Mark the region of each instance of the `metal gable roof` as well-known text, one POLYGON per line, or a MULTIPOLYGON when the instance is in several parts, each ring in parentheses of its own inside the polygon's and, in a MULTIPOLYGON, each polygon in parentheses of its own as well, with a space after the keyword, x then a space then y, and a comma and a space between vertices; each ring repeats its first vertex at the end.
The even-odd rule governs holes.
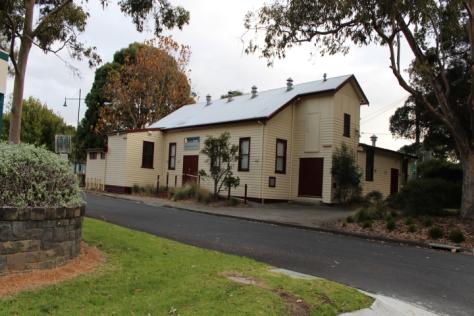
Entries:
POLYGON ((262 91, 260 91, 256 97, 252 98, 250 94, 245 94, 241 96, 235 96, 230 102, 226 99, 222 99, 212 100, 210 105, 205 102, 183 106, 170 114, 149 126, 149 128, 170 129, 182 128, 216 124, 269 118, 281 108, 297 97, 310 94, 334 91, 338 89, 345 83, 351 79, 354 79, 358 93, 361 97, 361 104, 369 104, 364 94, 353 75, 346 75, 344 76, 336 77, 294 85, 292 89, 288 91, 286 87, 262 91))

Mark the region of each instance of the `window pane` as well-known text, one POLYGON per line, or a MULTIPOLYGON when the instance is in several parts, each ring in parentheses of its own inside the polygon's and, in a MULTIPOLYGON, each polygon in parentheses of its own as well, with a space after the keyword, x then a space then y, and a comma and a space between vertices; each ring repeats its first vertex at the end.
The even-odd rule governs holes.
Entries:
POLYGON ((247 156, 242 156, 241 161, 241 169, 248 169, 249 167, 249 157, 247 156))
POLYGON ((175 157, 171 157, 170 160, 170 166, 171 168, 175 168, 175 157))
POLYGON ((249 140, 245 140, 241 142, 241 154, 249 154, 249 140))
POLYGON ((284 159, 282 157, 278 157, 276 163, 276 170, 279 171, 283 171, 284 167, 284 159))
POLYGON ((170 154, 171 156, 175 156, 176 152, 176 145, 174 144, 171 145, 170 154))
POLYGON ((280 157, 285 155, 284 151, 285 147, 283 142, 278 142, 277 145, 277 156, 279 156, 280 157))

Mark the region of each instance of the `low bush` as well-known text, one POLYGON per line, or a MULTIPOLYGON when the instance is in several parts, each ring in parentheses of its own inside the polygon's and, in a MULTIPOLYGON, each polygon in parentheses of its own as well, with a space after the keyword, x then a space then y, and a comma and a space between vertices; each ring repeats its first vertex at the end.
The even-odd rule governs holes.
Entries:
POLYGON ((383 194, 379 191, 375 190, 370 192, 365 195, 365 200, 372 204, 376 204, 382 202, 383 200, 383 194))
POLYGON ((195 185, 184 185, 186 186, 180 188, 176 188, 173 193, 173 200, 177 201, 181 200, 185 200, 195 198, 197 190, 197 186, 195 185))
POLYGON ((417 228, 415 224, 410 224, 408 227, 408 232, 412 233, 416 232, 417 228))
POLYGON ((195 194, 195 196, 198 202, 206 204, 209 204, 213 199, 213 194, 207 190, 203 188, 198 188, 198 189, 195 194))
POLYGON ((409 226, 413 224, 414 223, 413 218, 409 216, 409 218, 408 216, 405 220, 405 225, 409 226))
POLYGON ((349 216, 346 218, 346 222, 349 223, 354 223, 354 217, 353 216, 349 216))
POLYGON ((84 202, 81 189, 80 189, 75 176, 68 162, 60 157, 56 154, 44 148, 26 144, 12 145, 4 142, 0 142, 0 205, 12 207, 56 207, 60 206, 67 207, 81 206, 84 202))
POLYGON ((240 201, 236 198, 235 197, 231 197, 227 202, 229 206, 235 206, 239 205, 240 201))
POLYGON ((392 218, 388 219, 387 218, 386 225, 386 229, 390 231, 392 231, 396 228, 396 224, 394 219, 392 218))
POLYGON ((417 169, 419 177, 425 179, 431 179, 433 178, 442 179, 453 182, 461 183, 463 175, 462 168, 461 164, 456 164, 445 160, 437 159, 433 159, 425 161, 419 164, 417 169))
POLYGON ((433 226, 435 227, 430 228, 428 232, 429 237, 432 239, 439 239, 443 237, 444 236, 444 232, 442 228, 438 226, 433 226))
POLYGON ((438 214, 442 212, 444 208, 459 208, 461 199, 461 184, 441 179, 417 179, 409 182, 402 188, 400 192, 389 199, 390 206, 408 211, 413 214, 438 214))
POLYGON ((428 216, 427 216, 423 218, 423 225, 426 227, 431 227, 433 224, 432 218, 428 216))
POLYGON ((458 228, 453 228, 449 233, 449 240, 453 242, 458 244, 463 242, 465 239, 463 232, 458 228))
POLYGON ((355 220, 359 223, 361 223, 371 219, 371 217, 368 210, 364 208, 362 209, 360 209, 355 215, 355 220))
POLYGON ((372 221, 368 220, 364 222, 363 222, 361 226, 363 227, 361 228, 368 229, 372 228, 372 221))

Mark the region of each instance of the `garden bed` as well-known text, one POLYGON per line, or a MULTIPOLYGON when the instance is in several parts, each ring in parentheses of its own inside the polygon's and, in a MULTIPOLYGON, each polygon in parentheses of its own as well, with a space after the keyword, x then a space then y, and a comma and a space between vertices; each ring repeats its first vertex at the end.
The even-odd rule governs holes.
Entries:
POLYGON ((357 216, 336 222, 328 223, 324 225, 327 228, 341 230, 352 233, 362 234, 370 236, 424 243, 427 244, 442 244, 452 246, 457 246, 466 249, 474 249, 474 221, 462 219, 454 216, 434 216, 430 217, 426 216, 414 217, 398 215, 393 219, 395 226, 393 230, 387 229, 387 219, 372 219, 369 221, 357 221, 357 216), (461 242, 453 242, 449 237, 451 231, 457 229, 461 231, 465 240, 461 242), (435 226, 440 228, 443 236, 438 238, 430 238, 430 232, 435 226))

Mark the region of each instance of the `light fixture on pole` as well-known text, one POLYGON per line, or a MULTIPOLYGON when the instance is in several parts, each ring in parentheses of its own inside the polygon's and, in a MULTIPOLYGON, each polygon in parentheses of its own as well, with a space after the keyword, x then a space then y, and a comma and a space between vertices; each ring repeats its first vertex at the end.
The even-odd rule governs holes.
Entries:
POLYGON ((83 99, 81 96, 81 89, 79 89, 79 94, 78 98, 71 98, 65 97, 63 107, 67 107, 68 106, 67 101, 69 100, 73 101, 72 100, 78 101, 77 123, 76 128, 76 143, 75 145, 76 149, 74 165, 74 172, 77 173, 77 166, 78 160, 77 162, 78 149, 77 134, 79 126, 80 120, 80 112, 81 102, 83 99))

